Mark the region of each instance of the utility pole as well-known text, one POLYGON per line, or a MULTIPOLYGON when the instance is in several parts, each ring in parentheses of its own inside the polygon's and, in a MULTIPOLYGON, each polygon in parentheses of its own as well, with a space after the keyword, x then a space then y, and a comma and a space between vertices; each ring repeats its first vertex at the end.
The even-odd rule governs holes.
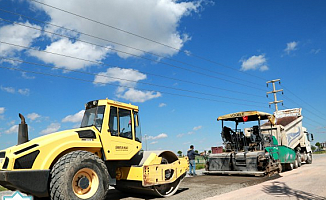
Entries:
POLYGON ((277 94, 275 93, 280 92, 282 92, 283 95, 283 89, 277 90, 276 90, 275 86, 275 82, 279 82, 280 85, 280 79, 274 79, 276 80, 267 81, 266 83, 268 88, 268 84, 271 83, 272 83, 273 87, 273 90, 269 92, 266 93, 267 98, 268 96, 268 94, 272 94, 272 92, 274 96, 274 100, 273 102, 269 102, 269 107, 272 104, 276 105, 275 106, 275 111, 278 111, 278 105, 276 104, 281 103, 283 104, 282 102, 284 101, 282 100, 277 100, 277 94))
POLYGON ((147 152, 147 134, 144 135, 145 137, 146 150, 147 152))

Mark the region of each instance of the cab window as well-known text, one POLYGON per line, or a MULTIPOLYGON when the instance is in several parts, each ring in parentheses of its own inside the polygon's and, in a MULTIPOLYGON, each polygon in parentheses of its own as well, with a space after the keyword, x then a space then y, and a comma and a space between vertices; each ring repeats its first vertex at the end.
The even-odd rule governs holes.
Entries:
POLYGON ((116 107, 111 106, 110 111, 110 115, 109 126, 110 132, 112 136, 117 136, 126 138, 131 139, 133 138, 132 133, 132 124, 131 111, 126 109, 119 109, 116 107))
POLYGON ((100 131, 101 131, 104 114, 105 110, 105 106, 97 106, 99 107, 95 107, 86 109, 82 120, 81 127, 81 128, 86 127, 94 126, 100 131))
POLYGON ((115 107, 111 107, 110 110, 109 128, 110 132, 112 136, 118 136, 118 121, 117 108, 115 107))
POLYGON ((131 111, 129 110, 123 109, 119 109, 119 117, 120 133, 119 137, 123 137, 127 138, 132 139, 132 126, 131 111))
POLYGON ((140 125, 139 117, 137 112, 132 113, 134 114, 134 121, 135 123, 134 128, 136 137, 135 140, 139 142, 141 142, 142 138, 141 132, 140 125))

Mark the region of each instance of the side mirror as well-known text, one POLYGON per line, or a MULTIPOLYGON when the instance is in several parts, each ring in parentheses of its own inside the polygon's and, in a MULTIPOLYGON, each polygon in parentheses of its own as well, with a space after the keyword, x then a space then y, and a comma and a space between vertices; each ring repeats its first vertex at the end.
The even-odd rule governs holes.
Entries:
POLYGON ((311 135, 311 141, 313 141, 314 140, 313 135, 312 133, 311 135))

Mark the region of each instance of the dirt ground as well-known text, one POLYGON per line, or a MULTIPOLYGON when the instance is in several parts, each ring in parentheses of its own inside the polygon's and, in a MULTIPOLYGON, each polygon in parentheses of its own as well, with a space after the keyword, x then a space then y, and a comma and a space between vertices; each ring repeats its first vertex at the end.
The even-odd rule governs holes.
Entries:
MULTIPOLYGON (((304 165, 297 169, 279 174, 277 174, 272 177, 237 176, 222 175, 201 175, 193 177, 186 177, 182 182, 176 194, 164 199, 173 200, 202 200, 207 198, 211 200, 214 199, 252 199, 255 195, 259 197, 255 199, 269 199, 272 197, 279 199, 279 194, 270 197, 271 193, 262 189, 255 188, 258 187, 269 187, 265 184, 270 184, 273 189, 276 183, 280 183, 281 182, 285 184, 289 187, 296 187, 293 191, 294 197, 297 193, 303 195, 312 194, 307 198, 294 198, 297 199, 314 199, 319 200, 324 199, 326 184, 326 161, 326 155, 316 155, 313 164, 309 165, 304 165), (312 197, 316 197, 313 194, 319 194, 318 198, 309 198, 312 197), (263 197, 260 195, 268 195, 263 197), (245 193, 248 196, 244 196, 245 193)), ((111 188, 109 191, 107 200, 128 200, 151 199, 163 199, 139 194, 123 193, 111 188)), ((9 191, 5 192, 0 192, 0 199, 4 194, 8 194, 9 191)), ((284 194, 285 198, 289 198, 288 194, 284 194)), ((201 174, 199 170, 197 174, 201 174)), ((290 191, 288 187, 286 191, 290 191)))
MULTIPOLYGON (((179 200, 183 199, 190 200, 194 200, 203 199, 242 188, 260 183, 269 180, 276 179, 280 176, 276 175, 272 177, 259 177, 237 176, 220 176, 212 175, 214 176, 202 175, 204 176, 186 177, 180 185, 179 189, 176 194, 165 199, 172 200, 179 200)), ((120 199, 127 200, 152 199, 163 199, 161 198, 153 198, 153 197, 136 194, 124 194, 118 191, 114 190, 110 190, 107 200, 116 200, 120 199)))
MULTIPOLYGON (((236 176, 232 176, 224 175, 226 176, 206 175, 200 175, 193 177, 186 177, 182 182, 176 194, 172 196, 164 199, 173 200, 184 200, 182 199, 190 200, 194 200, 203 199, 224 193, 239 189, 245 187, 257 184, 269 180, 279 178, 278 174, 271 178, 265 177, 258 177, 236 176)), ((110 189, 106 200, 128 200, 151 199, 158 199, 162 200, 162 198, 157 198, 150 196, 146 196, 141 194, 137 194, 123 193, 118 191, 114 189, 110 189)), ((0 200, 3 195, 8 195, 12 193, 8 191, 6 192, 0 192, 0 200)), ((197 174, 201 174, 200 172, 197 174)))

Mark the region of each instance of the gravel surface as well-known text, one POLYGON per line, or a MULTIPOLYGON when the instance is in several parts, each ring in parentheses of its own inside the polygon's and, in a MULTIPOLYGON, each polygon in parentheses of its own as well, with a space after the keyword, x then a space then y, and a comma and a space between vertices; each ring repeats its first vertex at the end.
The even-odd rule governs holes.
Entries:
MULTIPOLYGON (((309 184, 311 187, 307 190, 314 191, 313 193, 306 193, 304 194, 311 194, 310 197, 317 197, 319 198, 294 198, 297 199, 314 199, 318 200, 325 199, 323 195, 326 195, 326 161, 326 155, 315 155, 313 165, 304 165, 297 169, 279 174, 277 174, 272 177, 235 176, 230 176, 226 175, 222 176, 210 175, 202 175, 202 170, 197 171, 198 176, 191 177, 187 175, 180 185, 179 189, 176 194, 166 199, 171 200, 198 200, 207 198, 210 200, 216 199, 253 199, 253 195, 261 195, 261 193, 275 192, 274 190, 252 189, 247 191, 246 189, 254 188, 259 186, 264 187, 262 185, 266 183, 272 184, 271 188, 275 187, 275 183, 289 181, 284 183, 291 186, 290 180, 294 180, 294 185, 301 185, 305 183, 301 188, 301 190, 293 190, 292 193, 303 191, 302 187, 309 188, 309 184), (325 181, 320 181, 320 187, 313 186, 319 179, 323 179, 325 181), (289 179, 282 180, 290 175, 289 179), (224 195, 231 195, 230 198, 224 195), (315 196, 312 194, 321 194, 315 196), (247 193, 247 197, 243 195, 247 193), (302 174, 308 174, 305 176, 302 174)), ((150 199, 158 199, 162 200, 162 198, 155 198, 150 196, 146 196, 138 194, 130 194, 122 193, 112 188, 109 191, 107 200, 116 200, 120 199, 127 200, 150 199)), ((4 194, 11 194, 12 192, 7 191, 5 192, 0 192, 0 200, 4 194)), ((256 199, 270 199, 272 196, 264 196, 264 198, 257 197, 256 199)), ((290 197, 283 194, 288 199, 290 197)), ((289 190, 283 190, 284 193, 289 190)))
MULTIPOLYGON (((257 177, 235 176, 210 176, 202 174, 203 170, 197 170, 197 176, 191 176, 187 175, 180 185, 179 189, 176 194, 166 199, 173 200, 182 200, 180 199, 195 200, 202 199, 210 197, 242 188, 248 186, 260 183, 273 178, 277 178, 279 176, 275 176, 271 178, 265 177, 257 177)), ((107 200, 116 200, 120 199, 127 200, 150 199, 158 199, 162 200, 162 198, 157 198, 149 196, 145 196, 140 194, 126 194, 118 191, 111 187, 108 196, 107 200)), ((0 198, 6 193, 6 195, 13 193, 6 190, 6 192, 0 192, 0 198)))

